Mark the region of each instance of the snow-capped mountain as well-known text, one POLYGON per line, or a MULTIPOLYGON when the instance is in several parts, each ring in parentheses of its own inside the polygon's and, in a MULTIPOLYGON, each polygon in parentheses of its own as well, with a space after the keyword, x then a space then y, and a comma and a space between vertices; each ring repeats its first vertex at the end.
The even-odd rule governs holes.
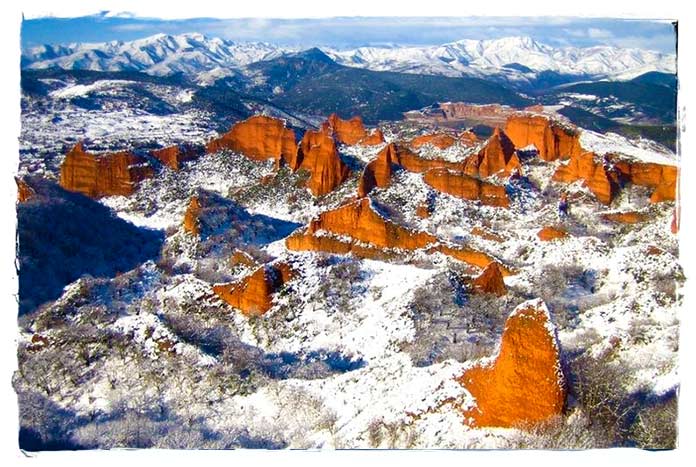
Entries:
MULTIPOLYGON (((347 66, 374 70, 452 76, 486 76, 506 74, 511 80, 519 80, 542 71, 552 71, 563 74, 628 79, 649 71, 675 72, 676 56, 651 51, 601 46, 586 48, 555 48, 538 42, 529 37, 509 37, 495 40, 462 40, 437 46, 415 47, 388 46, 376 47, 365 47, 349 50, 321 49, 338 63, 347 66)), ((24 68, 42 68, 85 69, 99 71, 115 71, 132 70, 162 76, 179 72, 197 76, 199 81, 206 84, 239 70, 254 62, 271 59, 296 50, 265 43, 240 43, 218 38, 210 38, 198 33, 189 33, 174 36, 161 34, 128 42, 114 41, 103 43, 56 45, 43 45, 23 51, 22 64, 24 68)))
POLYGON ((336 62, 349 66, 378 70, 456 76, 500 73, 501 69, 516 70, 523 73, 530 72, 552 71, 565 74, 600 76, 622 75, 628 78, 649 71, 675 72, 676 61, 673 55, 638 49, 630 49, 602 46, 583 48, 570 47, 556 48, 538 42, 529 37, 508 37, 494 40, 476 40, 466 39, 438 46, 420 47, 364 47, 344 51, 332 50, 327 52, 336 62))
POLYGON ((239 43, 218 38, 210 38, 198 33, 189 33, 178 35, 161 34, 128 42, 116 41, 101 43, 94 43, 59 45, 44 45, 28 49, 23 52, 22 61, 23 67, 36 69, 54 67, 66 69, 84 69, 98 71, 140 71, 154 75, 163 76, 175 73, 194 74, 206 72, 206 76, 220 77, 229 74, 228 69, 237 69, 253 62, 274 58, 282 54, 284 50, 276 46, 264 43, 239 43))

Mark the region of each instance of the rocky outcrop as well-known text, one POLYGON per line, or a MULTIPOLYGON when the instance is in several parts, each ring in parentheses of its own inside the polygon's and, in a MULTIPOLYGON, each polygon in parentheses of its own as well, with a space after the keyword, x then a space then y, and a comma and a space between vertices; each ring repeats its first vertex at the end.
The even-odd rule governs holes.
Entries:
POLYGON ((441 133, 436 133, 432 134, 428 134, 419 136, 414 138, 410 141, 409 146, 414 149, 419 149, 423 146, 428 144, 442 150, 449 148, 457 142, 457 139, 447 134, 441 133))
POLYGON ((602 219, 609 221, 626 224, 634 224, 644 222, 649 218, 644 214, 639 212, 633 211, 626 212, 606 213, 602 215, 602 219))
MULTIPOLYGON (((483 269, 491 263, 496 261, 496 259, 485 253, 468 247, 455 245, 449 245, 443 243, 432 248, 431 251, 438 251, 448 256, 473 266, 483 269)), ((500 264, 498 264, 499 269, 504 277, 514 274, 514 271, 500 264)))
POLYGON ((363 124, 361 117, 355 116, 348 120, 343 120, 335 113, 330 115, 328 119, 322 126, 322 130, 333 135, 338 142, 347 145, 354 145, 358 144, 365 145, 376 145, 384 142, 384 138, 381 130, 377 129, 370 133, 367 132, 363 124))
POLYGON ((151 151, 151 156, 158 160, 163 164, 176 171, 180 170, 182 163, 188 161, 195 159, 198 155, 198 151, 191 145, 183 144, 181 145, 175 145, 160 149, 151 151))
POLYGON ((670 229, 673 234, 677 234, 679 232, 680 218, 680 208, 675 208, 670 225, 670 229))
POLYGON ((297 157, 300 168, 308 170, 311 175, 306 185, 315 196, 324 195, 332 191, 348 178, 350 170, 340 158, 333 137, 326 130, 316 131, 309 130, 303 136, 297 157))
POLYGON ((462 166, 461 162, 453 162, 441 159, 427 159, 419 156, 403 146, 391 143, 386 147, 391 147, 391 153, 392 161, 396 163, 406 170, 416 173, 424 173, 433 169, 440 169, 461 170, 462 166))
POLYGON ((297 145, 294 131, 286 127, 285 122, 281 120, 267 116, 257 115, 236 124, 226 133, 220 137, 209 142, 206 147, 207 153, 213 153, 225 149, 241 153, 251 159, 262 161, 270 159, 281 160, 293 160, 297 153, 297 145))
POLYGON ((373 189, 377 187, 384 188, 388 186, 391 179, 392 171, 392 155, 394 151, 393 145, 389 145, 382 150, 373 161, 367 164, 360 178, 358 186, 358 197, 365 197, 373 189))
POLYGON ((496 233, 478 226, 476 226, 469 232, 473 235, 483 238, 483 239, 500 243, 504 242, 505 240, 503 237, 496 233))
POLYGON ((239 250, 235 250, 233 254, 231 255, 230 260, 230 266, 234 267, 241 266, 256 266, 256 261, 250 255, 243 251, 239 250))
POLYGON ((471 288, 474 293, 481 294, 492 294, 498 296, 502 296, 507 293, 502 272, 497 262, 493 261, 487 265, 480 275, 473 279, 471 283, 471 288))
POLYGON ((154 175, 153 169, 148 165, 144 159, 128 151, 95 155, 86 151, 82 143, 78 143, 67 154, 61 166, 60 173, 60 185, 67 190, 82 193, 93 198, 118 195, 128 196, 134 192, 139 182, 154 175))
POLYGON ((567 163, 561 164, 555 172, 552 179, 555 181, 566 183, 572 183, 578 180, 583 180, 584 184, 595 196, 600 202, 606 205, 610 204, 618 192, 618 186, 610 174, 609 169, 602 160, 598 160, 595 154, 590 152, 571 156, 567 163))
POLYGON ((34 189, 23 179, 15 177, 15 181, 17 186, 17 196, 18 202, 23 203, 28 201, 35 197, 36 193, 34 189))
POLYGON ((262 266, 239 282, 227 284, 218 284, 213 287, 214 293, 225 302, 238 309, 247 317, 264 315, 273 305, 273 295, 287 282, 292 278, 293 272, 285 262, 262 266))
POLYGON ((466 130, 459 135, 458 140, 461 144, 468 147, 473 146, 479 143, 480 141, 476 134, 468 130, 466 130))
POLYGON ((189 204, 185 212, 183 223, 183 227, 184 231, 188 233, 197 237, 200 235, 200 229, 199 218, 201 210, 201 205, 198 196, 193 196, 190 200, 189 204))
POLYGON ((470 156, 464 161, 464 173, 470 175, 484 177, 488 177, 495 174, 510 175, 513 171, 521 169, 521 165, 518 157, 515 151, 515 146, 505 133, 496 127, 492 136, 478 153, 470 156))
POLYGON ((538 231, 537 234, 538 238, 542 241, 550 241, 567 238, 569 236, 567 232, 563 229, 549 226, 547 226, 538 231))
POLYGON ((623 180, 637 185, 655 189, 649 199, 653 203, 676 200, 676 188, 678 172, 677 166, 653 163, 635 162, 621 160, 614 161, 614 166, 623 180))
POLYGON ((516 427, 541 422, 561 413, 565 404, 566 390, 560 362, 558 341, 546 306, 542 300, 537 299, 522 303, 509 315, 504 329, 498 354, 492 361, 475 366, 464 373, 458 380, 476 400, 476 406, 463 411, 469 425, 477 427, 516 427))
POLYGON ((535 146, 541 159, 547 161, 559 159, 565 159, 584 152, 580 145, 578 130, 567 128, 545 116, 521 114, 509 117, 506 123, 505 132, 518 149, 527 147, 531 145, 535 146))
POLYGON ((472 200, 480 200, 482 204, 491 206, 502 207, 509 207, 509 200, 504 186, 484 182, 476 178, 461 172, 454 172, 450 170, 442 169, 434 169, 425 173, 424 180, 427 184, 437 190, 463 199, 472 200))

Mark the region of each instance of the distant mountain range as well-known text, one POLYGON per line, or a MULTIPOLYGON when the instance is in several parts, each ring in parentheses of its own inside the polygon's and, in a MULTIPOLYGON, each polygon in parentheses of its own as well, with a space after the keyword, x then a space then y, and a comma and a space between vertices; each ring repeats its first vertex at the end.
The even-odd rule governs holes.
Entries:
MULTIPOLYGON (((491 77, 511 83, 524 85, 548 77, 548 73, 573 76, 575 81, 582 79, 629 79, 650 71, 675 73, 676 59, 674 55, 643 50, 600 46, 585 48, 566 47, 556 48, 540 43, 528 37, 508 37, 494 40, 462 40, 438 46, 416 47, 363 47, 351 50, 320 49, 328 56, 340 65, 371 70, 457 77, 491 77)), ((100 43, 77 43, 62 45, 44 45, 23 50, 21 63, 23 68, 36 69, 56 67, 66 69, 81 69, 97 71, 139 71, 158 76, 165 76, 177 73, 194 76, 200 84, 210 84, 220 78, 246 73, 250 64, 292 54, 299 51, 264 43, 240 43, 218 38, 210 38, 198 33, 189 33, 174 36, 162 34, 127 42, 115 41, 100 43)))

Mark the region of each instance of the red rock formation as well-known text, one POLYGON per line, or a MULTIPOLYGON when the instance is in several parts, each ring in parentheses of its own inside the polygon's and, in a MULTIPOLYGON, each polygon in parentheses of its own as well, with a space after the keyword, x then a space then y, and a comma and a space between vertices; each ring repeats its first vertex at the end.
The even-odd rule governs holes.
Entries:
POLYGON ((676 188, 678 172, 676 166, 652 163, 633 162, 622 160, 615 161, 614 166, 624 180, 626 180, 636 185, 649 187, 654 189, 650 199, 651 203, 676 200, 676 188))
POLYGON ((427 184, 439 191, 461 198, 469 200, 480 200, 482 204, 487 205, 501 207, 509 207, 509 199, 505 190, 505 187, 485 182, 461 172, 453 172, 449 170, 441 169, 434 169, 425 173, 424 180, 427 184))
POLYGON ((449 135, 441 133, 436 133, 432 134, 428 134, 419 136, 412 139, 409 144, 411 148, 418 149, 427 144, 429 144, 440 149, 446 149, 450 147, 457 142, 457 139, 449 135))
POLYGON ((297 158, 300 168, 308 170, 311 175, 307 185, 315 196, 321 196, 332 191, 348 178, 350 171, 340 158, 333 137, 323 128, 320 132, 308 130, 303 136, 297 158))
POLYGON ((33 198, 36 194, 33 188, 24 180, 16 177, 15 180, 17 187, 17 192, 18 202, 23 203, 33 198))
POLYGON ((537 115, 527 115, 521 114, 511 116, 507 121, 504 131, 518 149, 533 145, 537 148, 539 156, 542 160, 548 161, 580 155, 583 151, 580 145, 578 131, 567 129, 545 116, 537 115))
POLYGON ((225 149, 241 153, 253 160, 266 160, 270 159, 281 160, 294 160, 297 153, 297 147, 294 131, 286 127, 283 121, 272 117, 257 115, 236 124, 226 133, 220 137, 209 142, 206 148, 207 153, 213 153, 225 149))
POLYGON ((461 144, 468 147, 476 145, 480 142, 479 138, 472 132, 468 130, 466 130, 459 135, 458 140, 461 144))
POLYGON ((607 213, 602 215, 603 219, 614 222, 628 224, 633 224, 643 222, 647 220, 647 216, 641 212, 631 211, 627 212, 607 213))
POLYGON ((267 312, 272 306, 273 294, 279 290, 284 284, 292 278, 292 270, 284 262, 275 264, 262 266, 254 272, 240 281, 235 283, 214 285, 213 290, 216 295, 232 306, 238 309, 246 316, 260 316, 267 312))
POLYGON ((392 163, 393 145, 389 145, 382 150, 374 160, 367 164, 360 178, 358 188, 358 197, 365 197, 373 188, 378 187, 383 188, 388 186, 392 175, 392 163))
POLYGON ((199 218, 201 210, 201 207, 198 196, 193 196, 190 201, 185 213, 184 217, 183 224, 184 231, 189 233, 197 237, 200 235, 200 229, 199 218))
POLYGON ((493 294, 497 296, 504 296, 507 292, 503 279, 503 274, 497 262, 493 261, 486 266, 482 273, 471 282, 471 286, 474 293, 483 294, 493 294))
POLYGON ((330 115, 328 119, 322 126, 323 131, 334 136, 338 142, 348 145, 354 145, 358 144, 367 145, 375 145, 383 143, 384 139, 381 130, 378 129, 373 132, 368 134, 363 124, 361 117, 355 116, 348 120, 343 120, 335 113, 330 115))
POLYGON ((427 202, 424 202, 419 204, 416 209, 416 215, 422 219, 425 219, 430 217, 431 213, 431 209, 427 202))
POLYGON ((312 233, 322 230, 341 236, 348 236, 359 241, 383 248, 397 248, 411 250, 422 248, 429 244, 436 242, 436 238, 424 232, 418 232, 407 229, 384 218, 373 209, 369 198, 365 198, 340 207, 334 210, 323 212, 310 223, 308 231, 312 233))
POLYGON ((396 163, 408 171, 416 173, 424 173, 430 170, 440 168, 460 171, 462 168, 462 162, 452 162, 440 159, 426 159, 419 156, 403 146, 391 144, 386 148, 390 148, 392 161, 396 163))
POLYGON ((256 262, 250 255, 243 251, 239 250, 235 250, 235 251, 230 258, 230 265, 233 267, 240 266, 252 266, 256 265, 256 262))
POLYGON ((521 303, 509 316, 503 333, 499 352, 494 361, 476 366, 466 371, 458 380, 476 399, 476 406, 463 412, 473 427, 513 427, 541 422, 561 413, 565 403, 566 393, 560 362, 558 344, 546 306, 540 299, 521 303))
POLYGON ((673 234, 677 234, 679 232, 680 216, 680 208, 675 208, 675 209, 673 213, 672 219, 670 227, 671 231, 673 234))
MULTIPOLYGON (((446 255, 468 264, 482 269, 489 265, 492 262, 496 262, 495 258, 483 252, 464 246, 456 246, 444 244, 439 244, 432 249, 432 251, 438 251, 446 255)), ((503 276, 506 277, 515 274, 512 270, 500 264, 498 264, 500 270, 503 276)))
POLYGON ((563 239, 569 236, 565 230, 558 228, 548 226, 541 229, 537 234, 538 238, 542 241, 552 241, 558 239, 563 239))
POLYGON ((154 172, 144 159, 128 151, 96 155, 85 151, 83 144, 79 143, 67 153, 61 166, 60 177, 60 185, 67 190, 82 193, 93 198, 117 195, 127 196, 133 193, 138 182, 153 176, 154 172))
POLYGON ((604 165, 603 161, 598 161, 595 154, 590 152, 571 156, 568 162, 559 166, 553 176, 552 180, 567 183, 572 183, 578 180, 583 180, 585 185, 596 197, 601 202, 607 205, 611 203, 618 191, 618 187, 610 175, 608 168, 604 165))
POLYGON ((482 228, 477 226, 476 226, 469 232, 473 235, 478 236, 487 240, 492 241, 499 243, 504 242, 504 238, 498 234, 482 228))
POLYGON ((521 166, 519 159, 515 151, 515 147, 510 139, 497 127, 492 136, 488 141, 485 147, 481 149, 478 153, 470 156, 464 161, 464 173, 475 176, 486 177, 496 174, 510 175, 515 169, 520 170, 521 166))
POLYGON ((175 145, 160 149, 151 151, 150 155, 177 172, 180 168, 182 163, 186 161, 192 160, 197 157, 197 153, 194 147, 190 145, 175 145))

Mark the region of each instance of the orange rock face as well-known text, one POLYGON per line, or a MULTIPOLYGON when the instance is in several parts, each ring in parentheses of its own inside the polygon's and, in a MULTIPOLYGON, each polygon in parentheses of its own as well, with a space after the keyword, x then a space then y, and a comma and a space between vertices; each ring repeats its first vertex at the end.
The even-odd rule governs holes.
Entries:
POLYGON ((476 406, 465 411, 464 415, 468 417, 472 426, 481 427, 510 427, 541 422, 561 413, 565 403, 566 391, 560 363, 558 343, 545 304, 540 300, 533 300, 521 304, 511 314, 506 322, 498 355, 492 363, 473 367, 465 372, 458 380, 476 399, 476 406))
POLYGON ((676 188, 678 172, 676 166, 652 163, 648 163, 621 161, 617 161, 614 166, 624 179, 636 185, 649 187, 654 189, 650 199, 652 203, 676 200, 676 188))
POLYGON ((426 159, 419 156, 403 146, 397 145, 391 143, 387 148, 392 147, 391 152, 392 161, 396 163, 408 171, 416 173, 423 173, 433 169, 443 168, 453 170, 462 170, 462 164, 457 162, 452 162, 440 159, 426 159))
POLYGON ((307 131, 303 136, 298 154, 299 167, 308 170, 311 174, 307 186, 315 196, 321 196, 332 191, 348 178, 350 171, 340 158, 333 138, 325 129, 321 131, 307 131))
POLYGON ((603 219, 614 222, 628 224, 633 224, 643 222, 647 220, 647 216, 641 213, 633 211, 628 212, 609 213, 601 215, 603 219))
POLYGON ((60 175, 60 185, 67 190, 82 193, 93 198, 116 195, 128 196, 134 192, 138 182, 153 176, 154 172, 144 159, 126 151, 114 153, 96 155, 85 151, 82 143, 78 143, 67 154, 61 166, 60 175))
POLYGON ((450 147, 457 142, 457 139, 449 135, 441 133, 436 133, 434 134, 429 134, 423 135, 416 137, 409 142, 410 147, 414 149, 418 149, 427 144, 429 144, 440 149, 446 149, 450 147))
POLYGON ((167 166, 176 171, 180 169, 182 163, 196 158, 197 154, 194 148, 189 145, 175 145, 160 149, 151 151, 151 155, 167 166))
POLYGON ((233 267, 240 266, 254 266, 256 263, 254 259, 248 254, 240 250, 236 250, 230 258, 230 265, 233 267))
POLYGON ((676 208, 673 213, 672 221, 671 222, 670 226, 671 232, 676 235, 679 231, 680 211, 680 209, 679 208, 676 208))
POLYGON ((230 284, 218 284, 213 287, 213 292, 230 305, 238 309, 246 316, 259 316, 267 312, 272 306, 273 294, 292 278, 292 270, 284 263, 262 266, 239 282, 230 284))
MULTIPOLYGON (((460 246, 455 246, 443 244, 440 244, 433 248, 433 251, 438 251, 446 255, 471 265, 482 269, 484 268, 493 262, 496 262, 494 258, 485 253, 468 247, 460 246)), ((499 270, 504 277, 515 274, 513 271, 502 265, 498 264, 499 270)))
POLYGON ((382 150, 374 160, 367 164, 360 178, 358 188, 358 197, 365 197, 373 188, 378 187, 383 188, 388 186, 392 175, 392 163, 393 145, 389 145, 382 150))
POLYGON ((509 199, 505 190, 505 187, 485 182, 466 174, 462 172, 455 172, 443 169, 435 169, 425 173, 424 180, 427 184, 439 191, 461 198, 469 200, 480 200, 482 204, 487 205, 501 207, 509 207, 509 199))
POLYGON ((496 242, 501 243, 505 241, 503 237, 496 233, 495 233, 477 226, 472 229, 470 233, 473 235, 478 236, 487 240, 496 242))
POLYGON ((436 238, 424 232, 415 232, 398 225, 382 217, 372 207, 371 202, 367 197, 330 211, 322 213, 310 223, 309 232, 314 233, 321 229, 338 235, 351 237, 361 242, 384 248, 397 248, 411 250, 422 248, 429 244, 436 242, 436 238))
POLYGON ((542 241, 552 241, 558 239, 563 239, 568 237, 568 233, 564 230, 548 226, 541 229, 537 234, 538 238, 542 241))
POLYGON ((603 161, 598 161, 595 154, 590 152, 571 156, 567 164, 559 166, 553 176, 553 180, 566 183, 571 183, 579 180, 583 180, 585 185, 596 197, 601 202, 607 205, 611 203, 618 191, 618 187, 611 177, 608 170, 604 165, 603 161))
POLYGON ((225 149, 241 153, 254 160, 266 160, 270 159, 281 160, 291 160, 295 158, 297 153, 297 147, 294 131, 286 127, 284 121, 270 117, 258 115, 241 122, 236 123, 229 132, 209 142, 206 147, 207 153, 213 153, 225 149))
POLYGON ((505 133, 498 128, 496 128, 492 136, 488 141, 485 147, 479 152, 468 157, 464 162, 464 174, 486 177, 496 174, 510 175, 515 169, 520 170, 521 166, 519 159, 515 151, 515 146, 505 133))
POLYGON ((331 134, 335 137, 337 141, 343 144, 352 145, 360 144, 365 145, 375 145, 383 143, 384 139, 381 130, 378 129, 373 132, 368 134, 363 124, 361 117, 355 116, 348 120, 343 120, 335 113, 330 115, 328 119, 322 126, 322 130, 331 134))
POLYGON ((471 286, 474 293, 483 294, 493 294, 497 296, 502 296, 506 294, 507 290, 504 283, 502 272, 497 262, 494 261, 488 264, 479 276, 478 276, 472 281, 471 286))
POLYGON ((458 139, 461 144, 465 146, 473 146, 479 143, 479 139, 472 131, 466 130, 460 134, 458 139))
POLYGON ((564 128, 544 116, 536 115, 513 115, 506 121, 505 132, 517 148, 524 148, 532 144, 537 148, 539 156, 542 160, 549 161, 555 160, 560 158, 564 159, 576 155, 580 155, 583 151, 580 145, 578 133, 564 128))
POLYGON ((18 178, 14 178, 17 186, 17 193, 18 201, 21 203, 28 201, 34 197, 36 193, 33 188, 22 179, 18 178))
POLYGON ((201 207, 198 196, 193 196, 190 201, 184 216, 183 225, 184 231, 185 231, 195 236, 200 236, 199 214, 200 216, 201 207))

